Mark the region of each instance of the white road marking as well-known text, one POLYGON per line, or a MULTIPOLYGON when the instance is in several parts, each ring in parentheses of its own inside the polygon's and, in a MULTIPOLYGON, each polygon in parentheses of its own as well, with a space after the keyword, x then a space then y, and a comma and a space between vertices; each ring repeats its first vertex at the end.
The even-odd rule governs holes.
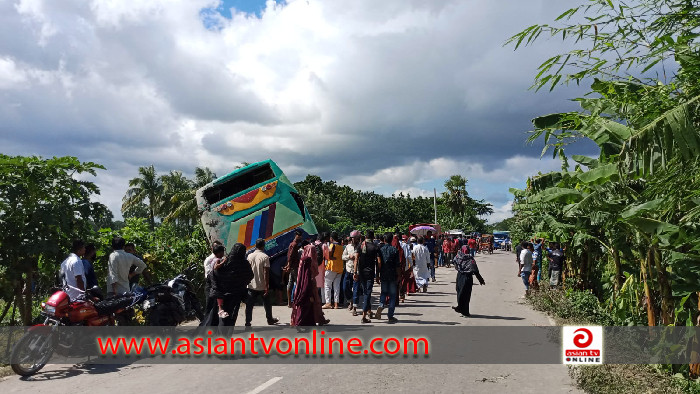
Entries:
POLYGON ((275 377, 257 387, 251 391, 250 391, 246 394, 257 394, 261 392, 274 384, 282 379, 282 377, 275 377))

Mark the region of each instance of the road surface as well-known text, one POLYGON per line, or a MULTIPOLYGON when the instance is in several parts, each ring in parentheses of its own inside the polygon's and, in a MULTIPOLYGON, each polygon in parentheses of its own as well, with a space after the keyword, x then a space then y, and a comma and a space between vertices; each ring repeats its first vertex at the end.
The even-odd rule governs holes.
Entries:
MULTIPOLYGON (((420 364, 278 365, 228 364, 191 365, 134 363, 129 365, 48 366, 31 378, 23 379, 13 375, 0 382, 0 390, 4 393, 73 393, 83 391, 94 393, 174 392, 296 393, 310 391, 348 393, 387 391, 408 392, 461 392, 465 391, 491 393, 580 393, 569 377, 565 365, 438 365, 420 364)), ((491 255, 476 255, 480 270, 486 281, 486 286, 474 286, 471 307, 472 318, 463 318, 451 309, 455 302, 455 271, 451 268, 437 268, 437 282, 431 284, 429 293, 413 295, 397 309, 396 316, 402 325, 429 325, 452 324, 477 326, 550 325, 552 320, 524 304, 521 298, 524 292, 522 281, 516 275, 516 268, 512 254, 498 251, 491 255)), ((359 317, 354 317, 345 309, 326 311, 331 324, 359 324, 359 317)), ((285 324, 289 323, 290 311, 286 306, 274 306, 274 314, 285 324)), ((254 325, 264 323, 264 313, 261 305, 254 310, 254 325)), ((386 324, 386 316, 380 321, 373 320, 373 324, 386 324)), ((238 321, 244 320, 242 308, 238 321)))

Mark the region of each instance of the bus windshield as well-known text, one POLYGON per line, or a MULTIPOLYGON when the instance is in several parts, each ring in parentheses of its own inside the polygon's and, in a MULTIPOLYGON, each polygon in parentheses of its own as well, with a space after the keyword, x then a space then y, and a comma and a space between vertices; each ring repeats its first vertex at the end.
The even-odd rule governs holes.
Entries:
POLYGON ((316 228, 305 206, 302 198, 293 185, 277 165, 271 159, 243 167, 215 180, 197 191, 196 196, 198 208, 201 213, 201 220, 209 242, 218 241, 222 242, 228 253, 235 243, 243 243, 249 251, 253 249, 257 239, 262 237, 266 241, 265 252, 270 256, 273 266, 286 261, 287 249, 294 237, 295 229, 301 229, 304 239, 317 234, 316 228))
POLYGON ((269 164, 265 164, 258 167, 251 168, 248 170, 237 174, 210 188, 204 190, 203 195, 208 204, 214 204, 228 197, 235 196, 250 188, 271 180, 277 177, 269 164))

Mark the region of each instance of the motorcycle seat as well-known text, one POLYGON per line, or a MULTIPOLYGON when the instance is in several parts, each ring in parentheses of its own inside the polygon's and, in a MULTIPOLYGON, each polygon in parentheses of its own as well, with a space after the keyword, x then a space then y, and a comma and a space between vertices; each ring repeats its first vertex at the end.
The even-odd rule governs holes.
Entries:
POLYGON ((120 296, 116 296, 96 303, 95 307, 99 314, 109 314, 114 313, 121 309, 131 306, 134 300, 132 295, 122 295, 120 296))

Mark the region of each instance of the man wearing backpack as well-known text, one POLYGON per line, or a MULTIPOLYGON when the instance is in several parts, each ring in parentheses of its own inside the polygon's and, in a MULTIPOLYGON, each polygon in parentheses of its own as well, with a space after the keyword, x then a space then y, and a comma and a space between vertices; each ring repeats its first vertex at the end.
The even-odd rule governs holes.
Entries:
POLYGON ((364 295, 364 299, 362 317, 361 323, 372 323, 368 317, 371 310, 371 295, 377 267, 381 267, 381 257, 378 245, 374 243, 374 232, 370 230, 367 233, 366 239, 361 243, 355 255, 358 262, 354 268, 354 280, 359 282, 364 295))
POLYGON ((384 234, 380 249, 381 260, 378 274, 381 287, 380 304, 374 316, 377 319, 381 319, 381 313, 388 298, 388 323, 395 323, 399 321, 394 316, 394 312, 397 301, 398 287, 398 279, 401 274, 401 269, 399 265, 399 251, 390 244, 391 240, 391 234, 384 234))

